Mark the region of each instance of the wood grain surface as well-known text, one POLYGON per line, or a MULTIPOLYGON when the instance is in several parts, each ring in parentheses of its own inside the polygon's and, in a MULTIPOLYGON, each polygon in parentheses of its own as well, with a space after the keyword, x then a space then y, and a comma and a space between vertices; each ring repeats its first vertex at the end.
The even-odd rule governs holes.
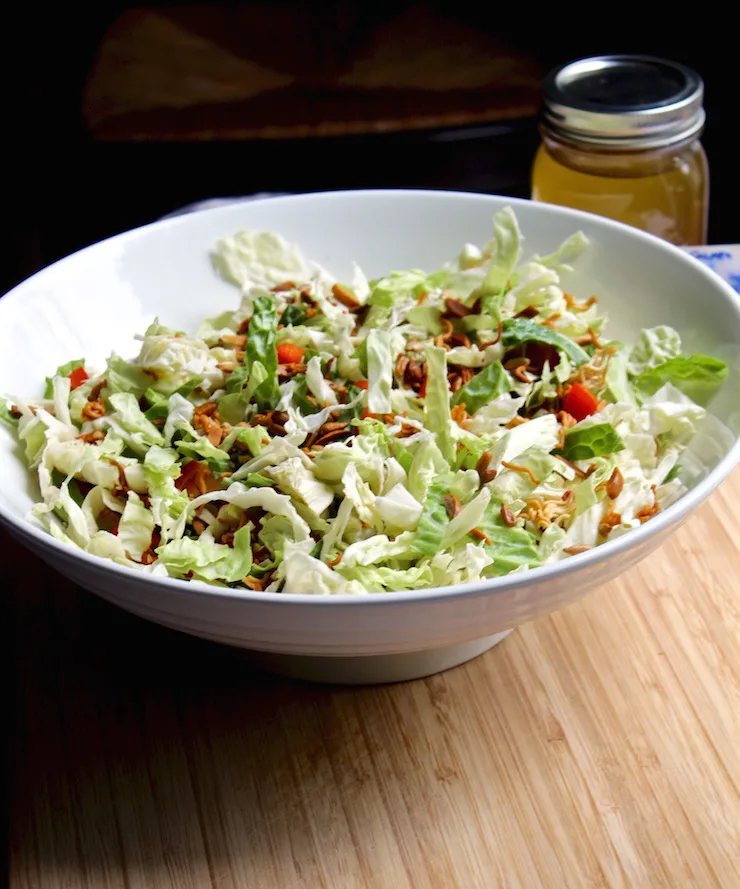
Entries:
POLYGON ((5 601, 14 654, 10 869, 11 889, 208 889, 331 887, 572 889, 576 887, 733 889, 740 886, 740 560, 736 510, 740 489, 737 471, 682 529, 643 564, 568 609, 520 628, 498 647, 467 665, 425 680, 391 686, 355 689, 309 686, 258 673, 243 654, 151 626, 108 606, 54 574, 2 534, 2 566, 11 566, 5 601))

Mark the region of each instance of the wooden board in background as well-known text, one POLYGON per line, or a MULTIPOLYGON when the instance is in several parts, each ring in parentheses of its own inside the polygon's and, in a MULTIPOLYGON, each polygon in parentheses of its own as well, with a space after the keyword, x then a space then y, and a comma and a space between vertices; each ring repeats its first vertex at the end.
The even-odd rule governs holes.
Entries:
POLYGON ((425 3, 399 3, 389 10, 361 9, 348 2, 319 5, 284 2, 194 5, 126 10, 117 18, 101 41, 84 92, 82 113, 94 140, 127 142, 279 139, 370 134, 486 124, 532 118, 537 112, 543 70, 536 60, 492 34, 425 3))

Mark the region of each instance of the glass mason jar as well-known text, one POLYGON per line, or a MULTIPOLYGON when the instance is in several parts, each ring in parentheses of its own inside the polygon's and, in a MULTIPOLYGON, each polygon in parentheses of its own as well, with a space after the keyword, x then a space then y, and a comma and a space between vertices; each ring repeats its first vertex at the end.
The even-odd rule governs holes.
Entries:
POLYGON ((580 209, 633 225, 678 245, 699 245, 707 243, 709 176, 706 156, 699 140, 705 122, 702 78, 685 66, 651 57, 618 55, 597 57, 574 62, 552 71, 543 85, 543 111, 540 129, 542 140, 532 167, 532 199, 580 209))

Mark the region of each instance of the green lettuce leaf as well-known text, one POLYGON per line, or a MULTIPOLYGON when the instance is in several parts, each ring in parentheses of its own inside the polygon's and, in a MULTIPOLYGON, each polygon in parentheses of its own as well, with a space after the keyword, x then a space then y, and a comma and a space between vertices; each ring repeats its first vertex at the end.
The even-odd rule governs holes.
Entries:
POLYGON ((194 376, 204 374, 215 365, 215 358, 204 341, 189 336, 178 336, 150 335, 144 337, 138 356, 130 363, 150 379, 147 387, 166 394, 172 394, 194 376))
POLYGON ((114 353, 108 359, 105 373, 106 385, 107 390, 112 393, 123 392, 132 392, 139 398, 149 388, 152 380, 141 368, 131 364, 118 355, 114 353))
POLYGON ((338 572, 330 568, 318 559, 286 542, 284 559, 278 569, 284 573, 284 593, 304 593, 318 595, 351 593, 355 594, 368 592, 359 581, 346 579, 338 572))
POLYGON ((322 539, 320 554, 322 561, 329 561, 334 557, 340 542, 343 538, 349 522, 353 515, 354 509, 354 502, 349 498, 345 498, 340 504, 333 519, 329 523, 329 527, 322 539))
POLYGON ((484 544, 485 551, 493 560, 493 564, 485 574, 505 575, 523 566, 534 567, 541 563, 536 536, 520 526, 509 527, 504 524, 501 515, 501 502, 493 499, 489 504, 482 519, 476 527, 490 540, 490 544, 484 544))
POLYGON ((366 304, 373 306, 392 307, 399 298, 406 295, 410 292, 416 292, 417 288, 423 288, 427 276, 425 272, 413 269, 406 271, 395 271, 384 277, 370 282, 371 292, 366 304))
POLYGON ((446 550, 451 546, 459 541, 473 530, 482 521, 485 511, 491 500, 491 494, 487 488, 482 488, 470 502, 463 506, 459 513, 446 526, 442 543, 442 548, 446 550))
POLYGON ((286 540, 293 540, 293 533, 290 521, 285 516, 272 515, 263 519, 260 530, 257 536, 260 542, 267 547, 272 558, 277 561, 283 560, 283 552, 286 540))
POLYGON ((441 308, 438 306, 423 305, 413 307, 406 315, 406 321, 417 326, 424 328, 430 335, 435 336, 443 333, 444 328, 441 322, 441 308))
POLYGON ((549 268, 557 268, 564 264, 568 264, 582 254, 584 250, 588 247, 590 242, 583 232, 578 231, 563 241, 561 245, 552 253, 543 257, 537 256, 533 257, 533 261, 549 268))
POLYGON ((304 465, 300 457, 290 457, 277 464, 265 469, 264 472, 274 479, 281 490, 290 497, 297 509, 300 502, 305 503, 318 517, 329 507, 334 498, 334 490, 322 481, 318 480, 311 469, 304 465))
POLYGON ((235 425, 244 420, 246 409, 249 403, 242 393, 226 394, 219 401, 218 408, 221 421, 235 425))
POLYGON ((426 351, 427 365, 427 384, 424 409, 426 428, 435 433, 438 447, 444 458, 450 463, 455 459, 456 441, 450 415, 450 394, 448 384, 446 350, 440 347, 428 347, 426 351))
POLYGON ((263 447, 263 436, 268 436, 263 427, 238 427, 233 429, 229 434, 221 443, 219 447, 222 451, 229 452, 238 443, 245 444, 251 453, 253 457, 258 457, 263 447))
POLYGON ((632 387, 630 383, 627 371, 627 354, 623 348, 611 356, 609 360, 606 377, 606 386, 601 394, 604 398, 613 402, 619 402, 634 403, 635 400, 632 387))
POLYGON ((449 478, 445 477, 432 483, 423 504, 422 514, 413 540, 410 547, 422 555, 431 556, 440 551, 446 529, 450 522, 450 518, 442 498, 449 492, 449 478))
POLYGON ((395 534, 401 531, 414 531, 418 525, 422 509, 420 502, 413 497, 404 484, 399 482, 389 489, 386 494, 376 497, 375 504, 375 510, 384 522, 385 530, 389 533, 395 534))
POLYGON ((643 329, 629 353, 627 364, 627 370, 634 377, 671 359, 678 357, 681 353, 681 337, 676 330, 666 325, 656 326, 657 327, 643 329))
POLYGON ((161 526, 163 538, 168 536, 170 521, 178 518, 187 507, 189 502, 187 491, 179 491, 174 483, 180 474, 181 468, 177 452, 173 449, 154 446, 148 450, 143 463, 143 472, 152 500, 152 511, 156 521, 161 526))
POLYGON ((644 399, 642 407, 649 412, 650 432, 659 440, 662 451, 667 447, 677 446, 682 448, 691 445, 684 453, 684 459, 696 453, 699 442, 706 439, 706 432, 710 427, 714 427, 709 436, 714 442, 714 449, 719 444, 725 451, 731 444, 724 438, 728 434, 726 428, 718 421, 714 423, 704 407, 699 405, 670 383, 666 383, 655 394, 644 399))
POLYGON ((680 476, 681 470, 681 465, 677 462, 670 470, 660 484, 665 484, 669 483, 680 476))
MULTIPOLYGON (((145 418, 151 421, 167 418, 169 411, 168 396, 149 388, 145 391, 144 397, 151 406, 144 412, 145 418)), ((185 398, 189 397, 195 389, 199 387, 203 381, 203 377, 194 377, 178 388, 174 394, 178 394, 185 398)))
MULTIPOLYGON (((493 217, 494 237, 488 249, 494 249, 494 254, 480 291, 482 296, 493 294, 498 294, 508 289, 511 276, 519 260, 521 251, 521 233, 514 213, 511 207, 505 207, 493 217)), ((484 311, 488 314, 492 314, 484 304, 484 311)))
POLYGON ((337 570, 348 580, 356 580, 370 592, 395 591, 411 589, 418 589, 431 586, 434 580, 430 563, 425 561, 417 565, 404 568, 393 568, 385 566, 367 565, 355 565, 350 568, 343 568, 341 561, 337 570))
POLYGON ((435 442, 431 440, 425 440, 420 443, 412 457, 410 467, 406 470, 408 474, 407 487, 412 496, 418 501, 423 503, 433 482, 441 475, 447 474, 449 467, 435 442))
POLYGON ((250 542, 250 526, 246 525, 235 533, 233 548, 204 537, 194 539, 186 537, 171 541, 160 547, 156 551, 161 562, 172 576, 181 577, 191 572, 194 578, 206 581, 222 581, 226 583, 233 583, 241 580, 250 573, 252 566, 252 552, 250 542))
POLYGON ((53 399, 54 406, 53 411, 54 415, 58 421, 71 428, 72 422, 69 407, 69 402, 71 390, 71 382, 69 378, 65 376, 55 376, 52 383, 53 399))
MULTIPOLYGON (((508 469, 503 466, 494 480, 489 485, 493 497, 508 503, 514 500, 531 496, 536 485, 527 473, 508 469)), ((541 484, 545 483, 553 470, 557 468, 563 469, 563 464, 548 452, 536 446, 529 448, 517 456, 516 464, 529 469, 536 480, 541 484)))
POLYGON ((651 395, 658 391, 665 383, 670 383, 698 404, 703 405, 708 402, 728 375, 728 367, 724 361, 702 354, 695 354, 690 356, 679 355, 644 371, 632 380, 635 386, 644 394, 651 395))
POLYGON ((300 326, 306 321, 307 315, 306 310, 302 305, 295 303, 287 305, 280 318, 280 324, 284 326, 300 326))
POLYGON ((411 559, 416 557, 410 547, 414 535, 410 532, 405 532, 400 534, 392 540, 385 534, 377 534, 365 539, 352 542, 344 551, 341 564, 346 569, 359 565, 368 565, 398 559, 411 559))
POLYGON ((488 574, 492 564, 492 560, 488 553, 480 545, 462 541, 450 550, 441 552, 432 557, 431 564, 435 585, 447 585, 472 582, 478 581, 488 574))
POLYGON ((601 423, 580 428, 574 428, 566 432, 562 456, 571 461, 576 462, 615 453, 624 449, 624 445, 613 426, 609 423, 601 423))
POLYGON ((394 456, 404 470, 407 474, 411 472, 414 456, 410 450, 402 444, 400 440, 396 439, 396 441, 392 444, 394 456))
POLYGON ((194 459, 205 459, 210 469, 216 472, 224 472, 231 469, 230 461, 227 453, 219 447, 214 446, 205 436, 192 441, 182 440, 175 442, 175 449, 184 457, 194 459))
POLYGON ((568 357, 577 367, 589 361, 589 354, 581 347, 566 336, 551 328, 525 318, 512 318, 504 321, 503 326, 502 343, 507 346, 521 345, 527 342, 542 342, 553 346, 567 355, 568 357))
POLYGON ((464 404, 467 412, 473 416, 479 409, 510 389, 511 381, 500 361, 495 361, 486 366, 467 383, 456 391, 452 398, 452 405, 464 404))
POLYGON ((367 355, 367 338, 365 338, 357 345, 351 357, 358 362, 361 373, 366 377, 368 372, 367 355))
POLYGON ((179 333, 179 335, 183 335, 184 332, 180 331, 179 332, 174 329, 160 323, 159 319, 155 318, 153 322, 149 325, 145 331, 144 337, 153 336, 173 336, 179 333))
POLYGON ((274 484, 274 480, 258 473, 249 473, 244 480, 243 478, 243 483, 248 487, 272 487, 274 484))
POLYGON ((303 416, 315 414, 319 411, 319 407, 308 398, 309 393, 305 374, 299 374, 294 377, 295 385, 292 396, 292 402, 296 408, 300 411, 303 416))
POLYGON ((164 441, 161 433, 145 416, 141 410, 134 394, 120 392, 110 395, 109 400, 115 411, 114 417, 109 417, 110 421, 116 420, 127 434, 126 441, 132 447, 143 452, 152 445, 162 445, 164 441))
POLYGON ((67 377, 72 371, 85 365, 85 359, 72 360, 58 367, 53 377, 45 377, 45 384, 44 399, 50 399, 53 397, 53 378, 56 376, 63 377, 67 377))
POLYGON ((363 406, 361 396, 363 392, 360 388, 348 383, 346 387, 346 404, 349 406, 343 410, 337 411, 333 414, 334 418, 337 422, 342 422, 349 423, 360 418, 364 409, 363 406))
MULTIPOLYGON (((510 208, 505 208, 494 216, 494 238, 487 247, 486 252, 493 253, 493 258, 489 264, 483 280, 479 287, 473 290, 470 296, 465 302, 469 303, 477 298, 481 298, 480 315, 486 317, 488 329, 495 329, 501 319, 501 307, 507 291, 511 285, 510 279, 519 260, 521 249, 521 234, 515 217, 510 208)), ((477 316, 467 316, 472 319, 477 316)))
POLYGON ((471 434, 467 434, 462 437, 456 450, 455 459, 452 465, 452 469, 459 470, 463 469, 468 470, 474 469, 483 453, 487 451, 491 450, 491 441, 486 437, 481 437, 471 434))
POLYGON ((507 304, 515 315, 530 305, 541 310, 545 309, 555 293, 560 298, 561 291, 558 287, 559 277, 557 272, 536 262, 528 262, 516 270, 516 284, 507 296, 507 304), (510 305, 511 298, 515 301, 510 305))
POLYGON ((181 469, 177 452, 173 449, 156 446, 152 446, 147 452, 143 462, 144 473, 152 486, 160 486, 166 484, 168 479, 175 479, 179 477, 181 469))
POLYGON ((458 323, 463 331, 470 332, 487 331, 491 333, 490 339, 493 339, 493 332, 498 323, 498 319, 486 314, 470 314, 460 319, 458 323))
POLYGON ((234 386, 229 390, 230 379, 227 384, 227 393, 218 402, 219 413, 222 420, 235 425, 243 420, 247 409, 255 393, 268 379, 269 373, 260 361, 254 361, 248 370, 246 367, 238 368, 232 373, 232 377, 238 374, 238 386, 234 386))
POLYGON ((191 424, 194 412, 194 404, 187 399, 176 393, 168 398, 168 412, 163 431, 164 443, 170 445, 175 434, 186 433, 195 435, 195 431, 191 424))
POLYGON ((250 367, 246 364, 242 364, 234 369, 226 381, 226 392, 229 394, 241 394, 250 376, 250 367))
POLYGON ((337 397, 324 375, 324 364, 319 354, 310 356, 307 361, 305 377, 307 388, 316 399, 319 405, 323 407, 337 403, 337 397))
POLYGON ((140 562, 143 554, 151 545, 155 524, 154 517, 151 511, 145 507, 138 496, 131 490, 118 526, 118 538, 128 556, 135 561, 140 562))
POLYGON ((368 408, 373 413, 390 413, 392 409, 390 394, 393 380, 394 360, 391 350, 391 335, 389 331, 381 330, 370 330, 366 339, 368 387, 368 408))
POLYGON ((267 374, 266 379, 257 386, 254 395, 258 407, 261 411, 275 408, 280 398, 280 393, 277 370, 278 364, 276 347, 277 313, 274 300, 268 297, 260 297, 254 300, 253 313, 249 323, 245 363, 249 367, 252 374, 254 362, 261 364, 267 374))

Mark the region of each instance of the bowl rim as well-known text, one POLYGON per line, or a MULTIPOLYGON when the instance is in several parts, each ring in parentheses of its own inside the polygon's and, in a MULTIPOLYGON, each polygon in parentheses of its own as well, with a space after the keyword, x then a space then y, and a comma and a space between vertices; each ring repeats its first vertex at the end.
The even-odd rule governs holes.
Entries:
MULTIPOLYGON (((604 562, 669 531, 710 495, 740 462, 740 440, 739 436, 729 451, 710 472, 678 500, 645 524, 618 538, 561 561, 485 580, 412 590, 359 594, 266 593, 211 585, 201 581, 180 579, 137 570, 91 554, 57 540, 44 529, 26 518, 20 520, 0 504, 0 523, 26 537, 72 561, 79 560, 81 565, 122 579, 135 580, 190 598, 214 597, 225 600, 276 608, 285 608, 301 604, 316 608, 344 606, 359 607, 403 606, 424 601, 438 602, 453 598, 475 598, 507 593, 550 579, 561 578, 604 562)), ((247 200, 176 216, 168 216, 108 237, 58 259, 17 284, 0 298, 0 318, 5 306, 22 298, 27 286, 53 273, 58 267, 112 242, 121 243, 145 236, 149 230, 187 226, 189 218, 206 214, 214 216, 232 214, 235 207, 247 205, 343 200, 369 197, 395 199, 400 195, 419 200, 463 200, 497 205, 508 204, 514 209, 535 204, 530 199, 461 190, 389 188, 317 191, 247 200)), ((608 229, 615 229, 669 254, 706 277, 708 284, 723 291, 740 315, 740 295, 716 273, 689 251, 694 248, 684 249, 623 223, 582 211, 551 204, 537 203, 539 213, 568 217, 576 226, 579 220, 608 229)))

